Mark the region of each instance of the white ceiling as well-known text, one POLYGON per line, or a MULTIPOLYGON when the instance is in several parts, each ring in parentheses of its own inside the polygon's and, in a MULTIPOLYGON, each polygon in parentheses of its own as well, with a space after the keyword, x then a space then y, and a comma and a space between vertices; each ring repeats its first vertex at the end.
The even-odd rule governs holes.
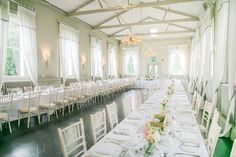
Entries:
MULTIPOLYGON (((187 2, 175 3, 175 1, 182 1, 180 0, 172 0, 174 4, 156 6, 163 9, 152 7, 134 8, 130 9, 124 13, 110 20, 99 26, 100 27, 108 26, 109 28, 98 29, 109 35, 113 35, 118 39, 122 38, 122 35, 128 35, 131 31, 135 34, 141 34, 140 37, 142 38, 171 38, 188 37, 193 35, 195 30, 199 25, 199 20, 184 21, 184 20, 180 22, 172 21, 168 24, 164 23, 160 23, 156 24, 155 21, 160 20, 176 20, 188 19, 194 17, 199 17, 203 9, 202 4, 205 1, 201 0, 190 0, 187 2), (148 23, 153 22, 154 24, 137 25, 131 26, 129 25, 131 29, 123 29, 127 27, 127 25, 120 27, 120 23, 123 24, 136 23, 144 19, 147 19, 142 22, 148 23), (151 29, 155 29, 158 31, 157 35, 152 35, 152 37, 149 35, 151 29), (168 11, 164 10, 168 8, 168 11), (109 27, 112 26, 112 28, 109 27)), ((53 5, 61 9, 69 14, 71 13, 98 9, 116 7, 123 6, 127 5, 127 0, 45 0, 53 5), (89 1, 93 1, 85 5, 82 5, 89 1)), ((95 27, 102 22, 107 19, 125 10, 117 10, 115 11, 109 11, 89 14, 83 15, 74 15, 76 17, 94 27, 95 27)), ((129 0, 131 4, 133 4, 153 2, 157 2, 158 0, 129 0)), ((160 1, 169 1, 167 0, 159 0, 160 1)))

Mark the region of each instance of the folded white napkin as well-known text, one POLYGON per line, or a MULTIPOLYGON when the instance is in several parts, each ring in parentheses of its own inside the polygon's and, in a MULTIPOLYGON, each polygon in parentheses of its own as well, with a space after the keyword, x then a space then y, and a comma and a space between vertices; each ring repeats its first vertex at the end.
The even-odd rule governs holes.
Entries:
POLYGON ((100 144, 96 144, 91 150, 91 153, 92 155, 100 157, 100 156, 102 157, 109 156, 109 157, 113 155, 113 153, 114 155, 116 151, 120 149, 119 146, 116 145, 112 143, 98 143, 100 144))
POLYGON ((125 119, 124 122, 126 125, 138 126, 140 124, 140 120, 139 120, 125 119))
POLYGON ((180 141, 186 142, 190 142, 190 141, 194 143, 197 141, 198 137, 199 136, 195 133, 185 132, 179 132, 179 134, 178 132, 176 136, 180 139, 182 140, 180 141))
POLYGON ((144 119, 144 116, 142 114, 138 113, 131 113, 128 117, 128 119, 135 120, 139 120, 144 119))
POLYGON ((120 135, 112 133, 110 134, 108 134, 105 139, 106 140, 112 140, 116 141, 123 142, 127 140, 128 140, 129 136, 125 135, 120 135))

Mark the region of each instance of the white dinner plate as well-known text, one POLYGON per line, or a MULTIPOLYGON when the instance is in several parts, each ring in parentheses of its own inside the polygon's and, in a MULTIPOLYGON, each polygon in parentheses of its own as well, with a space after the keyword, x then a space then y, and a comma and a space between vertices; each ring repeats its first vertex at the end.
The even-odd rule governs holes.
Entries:
POLYGON ((194 153, 195 153, 199 152, 199 148, 201 147, 197 147, 189 146, 182 145, 178 147, 185 152, 194 153))
POLYGON ((167 138, 163 138, 160 142, 161 145, 168 146, 179 146, 181 144, 180 141, 175 138, 165 137, 167 138))

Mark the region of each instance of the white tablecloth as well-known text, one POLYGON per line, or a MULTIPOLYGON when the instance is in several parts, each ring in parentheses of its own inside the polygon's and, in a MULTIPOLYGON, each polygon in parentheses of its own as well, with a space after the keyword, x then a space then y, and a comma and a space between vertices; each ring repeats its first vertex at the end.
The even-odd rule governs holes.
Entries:
POLYGON ((160 86, 160 80, 137 80, 135 86, 137 88, 159 88, 160 86))
MULTIPOLYGON (((176 81, 175 93, 171 98, 169 104, 167 115, 168 120, 167 123, 167 127, 161 135, 161 140, 156 144, 156 148, 154 151, 153 157, 160 157, 164 155, 164 154, 168 157, 175 157, 179 156, 184 157, 209 157, 208 153, 205 146, 203 138, 201 135, 194 113, 190 104, 188 100, 185 92, 180 82, 176 81)), ((135 111, 126 118, 112 130, 102 139, 88 150, 83 156, 96 157, 118 157, 122 150, 127 149, 129 153, 132 157, 140 157, 144 155, 139 149, 145 145, 146 141, 143 136, 143 129, 145 125, 150 119, 153 115, 161 112, 161 108, 160 102, 166 94, 166 90, 162 90, 151 96, 148 100, 135 111)))
MULTIPOLYGON (((18 109, 23 107, 26 106, 27 106, 28 98, 28 94, 24 95, 26 96, 22 95, 21 96, 19 95, 14 97, 12 102, 10 114, 10 121, 13 121, 18 119, 18 109)), ((50 95, 49 91, 45 91, 43 93, 42 91, 40 98, 40 102, 38 103, 42 104, 45 103, 49 103, 50 99, 50 95)), ((59 98, 63 96, 63 92, 61 89, 58 93, 58 96, 59 98)), ((27 117, 27 114, 23 115, 22 114, 21 118, 27 117)), ((40 113, 43 114, 43 113, 44 112, 40 113)))

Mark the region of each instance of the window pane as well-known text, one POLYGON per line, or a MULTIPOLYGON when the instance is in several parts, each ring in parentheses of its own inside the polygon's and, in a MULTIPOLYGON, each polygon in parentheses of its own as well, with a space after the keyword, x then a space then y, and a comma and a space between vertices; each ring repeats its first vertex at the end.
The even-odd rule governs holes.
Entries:
POLYGON ((133 57, 131 56, 130 55, 127 67, 127 74, 132 75, 136 74, 135 73, 134 70, 134 66, 133 57))
POLYGON ((17 16, 15 15, 11 15, 10 17, 8 31, 8 44, 7 57, 5 71, 5 75, 8 76, 17 76, 24 75, 24 69, 25 68, 21 67, 25 65, 21 64, 23 59, 21 55, 20 54, 20 37, 19 26, 17 22, 17 16))
POLYGON ((178 45, 180 46, 176 46, 170 47, 168 48, 169 56, 168 65, 169 63, 169 74, 176 75, 184 75, 186 72, 186 50, 187 50, 186 46, 184 46, 178 45))
POLYGON ((123 73, 127 75, 137 75, 139 71, 139 48, 124 48, 123 51, 123 56, 124 60, 123 65, 123 73))
POLYGON ((102 77, 103 73, 102 68, 102 41, 94 37, 91 37, 91 75, 94 76, 98 77, 102 77))

